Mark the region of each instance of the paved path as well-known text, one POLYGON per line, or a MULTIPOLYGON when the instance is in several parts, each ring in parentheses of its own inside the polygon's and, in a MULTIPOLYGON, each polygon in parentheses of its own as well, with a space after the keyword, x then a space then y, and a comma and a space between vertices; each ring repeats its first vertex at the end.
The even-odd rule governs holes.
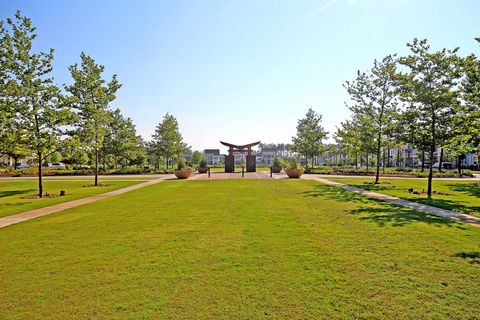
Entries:
POLYGON ((337 187, 373 198, 388 202, 413 209, 417 211, 426 213, 469 224, 473 226, 480 227, 480 218, 440 208, 406 200, 395 197, 392 196, 374 192, 337 182, 322 178, 315 175, 303 175, 302 179, 313 180, 329 185, 337 187))
MULTIPOLYGON (((328 179, 329 178, 345 178, 350 179, 348 178, 363 179, 374 179, 376 175, 352 175, 330 174, 314 174, 316 176, 328 179)), ((480 180, 480 175, 476 174, 473 174, 473 177, 434 177, 434 180, 437 181, 441 180, 444 181, 465 181, 480 180)), ((423 180, 427 180, 427 177, 409 177, 389 176, 385 176, 379 175, 383 179, 400 179, 423 180)))
MULTIPOLYGON (((241 172, 237 171, 233 173, 216 172, 212 172, 209 178, 208 173, 200 174, 195 172, 188 180, 214 180, 237 179, 270 179, 270 171, 245 172, 243 178, 241 172)), ((286 176, 283 172, 283 174, 273 174, 273 178, 277 179, 282 178, 286 178, 286 176)))
POLYGON ((50 206, 36 209, 0 218, 0 228, 2 228, 14 224, 64 210, 76 207, 85 204, 108 198, 148 186, 153 185, 168 179, 173 179, 174 175, 165 175, 158 179, 151 180, 123 188, 92 196, 87 197, 50 206))

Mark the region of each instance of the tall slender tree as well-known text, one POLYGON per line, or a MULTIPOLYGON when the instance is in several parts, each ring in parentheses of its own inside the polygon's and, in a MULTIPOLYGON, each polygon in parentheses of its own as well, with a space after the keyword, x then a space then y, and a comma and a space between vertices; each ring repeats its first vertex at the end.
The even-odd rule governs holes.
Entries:
POLYGON ((115 109, 111 114, 110 118, 111 120, 106 133, 103 147, 102 148, 102 155, 104 159, 108 158, 116 167, 118 164, 127 165, 135 161, 140 157, 144 157, 144 149, 140 144, 140 138, 137 134, 135 126, 130 118, 125 118, 119 109, 115 109))
POLYGON ((171 114, 167 113, 164 117, 162 121, 157 126, 154 135, 152 136, 153 140, 151 145, 159 157, 165 159, 167 168, 168 168, 170 161, 175 160, 179 160, 185 152, 189 149, 188 145, 184 142, 181 134, 179 130, 178 120, 171 114))
POLYGON ((78 111, 78 124, 76 133, 81 139, 85 145, 91 149, 94 153, 95 180, 93 185, 98 186, 99 158, 99 152, 103 145, 105 135, 110 121, 110 104, 116 97, 116 92, 121 86, 115 74, 107 84, 103 78, 104 66, 96 63, 94 59, 82 52, 80 57, 81 61, 80 67, 77 63, 68 68, 75 83, 64 88, 72 95, 69 98, 72 107, 78 111))
POLYGON ((388 55, 380 62, 375 60, 372 68, 367 72, 362 72, 358 71, 356 79, 351 82, 347 81, 344 86, 348 92, 353 103, 350 108, 355 117, 361 122, 367 122, 376 133, 374 138, 376 158, 376 169, 375 184, 379 182, 382 149, 387 131, 393 124, 394 116, 397 111, 397 105, 396 82, 395 78, 396 70, 396 59, 393 55, 388 55))
POLYGON ((4 96, 4 100, 12 114, 15 122, 14 127, 19 129, 23 138, 22 141, 29 150, 35 155, 38 165, 38 196, 43 197, 42 163, 49 155, 57 151, 61 137, 64 133, 63 126, 71 123, 73 118, 70 109, 65 104, 59 88, 54 84, 51 76, 53 56, 53 48, 48 53, 42 52, 36 53, 32 52, 33 41, 36 37, 35 28, 32 24, 30 19, 17 12, 13 19, 6 19, 10 32, 5 32, 2 40, 7 49, 7 65, 8 87, 4 96))
POLYGON ((312 159, 312 168, 313 166, 313 158, 316 156, 321 154, 323 145, 323 140, 327 139, 328 133, 321 124, 322 120, 322 115, 317 113, 310 107, 304 118, 298 120, 297 129, 297 134, 292 138, 293 144, 292 149, 297 152, 305 156, 306 161, 306 165, 308 168, 308 158, 312 159))
MULTIPOLYGON (((416 119, 419 126, 417 130, 426 133, 422 136, 426 137, 425 146, 428 151, 430 161, 433 162, 435 150, 446 141, 449 126, 453 113, 453 106, 457 104, 457 93, 456 89, 461 75, 460 60, 456 53, 458 49, 449 50, 443 49, 432 53, 426 40, 414 39, 412 43, 407 44, 411 51, 409 56, 400 58, 400 63, 408 70, 397 74, 401 87, 402 98, 407 105, 405 113, 409 118, 416 119)), ((433 166, 429 165, 429 169, 427 194, 430 199, 432 194, 433 166)))
POLYGON ((360 153, 362 149, 362 143, 361 145, 360 135, 356 129, 353 121, 347 120, 341 123, 339 128, 338 126, 334 136, 335 141, 340 145, 343 150, 353 161, 356 168, 358 169, 358 162, 360 153))

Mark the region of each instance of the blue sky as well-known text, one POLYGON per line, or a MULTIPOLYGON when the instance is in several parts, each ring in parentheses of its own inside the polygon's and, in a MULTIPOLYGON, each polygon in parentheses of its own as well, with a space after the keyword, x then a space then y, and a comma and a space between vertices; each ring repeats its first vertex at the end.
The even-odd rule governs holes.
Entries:
POLYGON ((349 99, 341 84, 346 80, 352 80, 357 70, 369 68, 375 58, 380 59, 388 53, 407 54, 406 44, 415 37, 428 38, 433 49, 460 47, 463 54, 480 52, 474 38, 480 36, 480 0, 326 0, 310 1, 276 0, 132 1, 40 1, 0 0, 0 19, 12 16, 17 8, 32 19, 38 33, 36 49, 55 48, 54 75, 58 84, 71 83, 67 68, 79 60, 80 51, 84 51, 106 67, 107 76, 116 73, 123 86, 113 104, 134 120, 140 134, 149 139, 156 125, 167 111, 178 117, 185 140, 195 149, 220 148, 219 139, 235 143, 246 143, 259 140, 266 142, 290 142, 298 119, 311 107, 323 115, 324 125, 329 132, 350 114, 343 103, 349 99))

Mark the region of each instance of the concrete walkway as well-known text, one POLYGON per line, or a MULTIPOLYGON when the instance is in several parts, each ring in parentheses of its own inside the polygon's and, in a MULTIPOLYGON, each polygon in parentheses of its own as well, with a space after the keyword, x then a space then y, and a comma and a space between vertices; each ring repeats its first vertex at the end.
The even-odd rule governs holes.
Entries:
POLYGON ((313 175, 303 175, 302 178, 308 180, 314 180, 329 185, 337 187, 373 198, 416 210, 417 211, 438 216, 460 222, 468 224, 473 226, 480 227, 480 218, 465 214, 459 213, 453 211, 440 208, 406 200, 395 197, 392 196, 374 192, 348 185, 333 181, 313 175))
POLYGON ((87 197, 50 206, 36 209, 0 218, 0 228, 32 219, 61 211, 72 208, 89 203, 123 194, 130 191, 153 185, 168 179, 173 179, 174 175, 165 175, 158 179, 151 180, 123 188, 92 196, 87 197))

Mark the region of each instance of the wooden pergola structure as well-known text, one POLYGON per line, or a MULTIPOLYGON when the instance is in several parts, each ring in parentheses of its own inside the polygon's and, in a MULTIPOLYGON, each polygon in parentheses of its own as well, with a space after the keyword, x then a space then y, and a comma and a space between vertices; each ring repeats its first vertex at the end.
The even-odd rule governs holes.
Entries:
POLYGON ((246 166, 247 172, 256 172, 256 156, 252 154, 252 148, 260 143, 260 141, 244 145, 237 145, 221 141, 220 142, 221 144, 228 147, 228 154, 225 158, 225 172, 235 172, 235 167, 234 154, 235 152, 242 153, 246 153, 246 166))

